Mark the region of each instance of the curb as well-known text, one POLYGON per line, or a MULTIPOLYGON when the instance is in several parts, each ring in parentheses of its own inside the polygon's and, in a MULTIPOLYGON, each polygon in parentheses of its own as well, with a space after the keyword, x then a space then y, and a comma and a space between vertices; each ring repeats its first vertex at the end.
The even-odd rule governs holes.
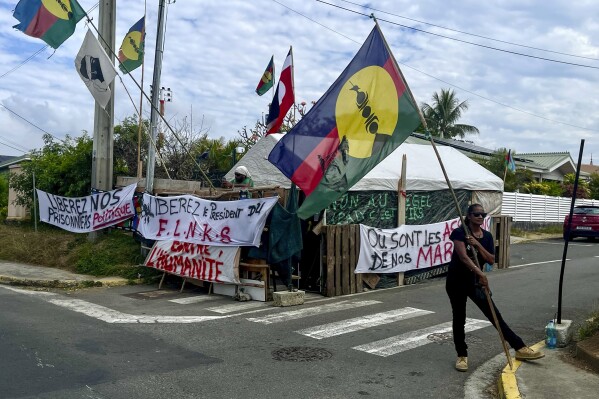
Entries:
MULTIPOLYGON (((513 367, 511 370, 509 364, 505 366, 497 382, 500 399, 522 399, 517 383, 516 372, 522 363, 523 362, 514 358, 512 360, 513 367)), ((531 346, 531 349, 536 351, 546 346, 544 340, 531 346)))
POLYGON ((127 280, 122 278, 116 278, 112 277, 95 280, 41 280, 23 279, 10 276, 0 275, 0 284, 15 286, 21 286, 43 288, 78 288, 101 287, 111 287, 128 285, 131 283, 127 280))
POLYGON ((597 333, 590 338, 581 341, 576 344, 576 357, 583 361, 589 368, 598 373, 599 373, 599 355, 598 351, 599 345, 599 333, 597 333))

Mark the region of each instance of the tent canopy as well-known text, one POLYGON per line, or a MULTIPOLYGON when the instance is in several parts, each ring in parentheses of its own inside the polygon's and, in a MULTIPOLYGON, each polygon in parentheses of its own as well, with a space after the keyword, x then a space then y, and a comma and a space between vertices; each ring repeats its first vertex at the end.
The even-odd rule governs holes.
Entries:
MULTIPOLYGON (((405 189, 416 191, 430 191, 447 189, 447 185, 437 158, 431 145, 409 144, 404 142, 393 152, 350 189, 350 191, 396 191, 401 172, 402 156, 406 154, 407 161, 406 170, 407 180, 405 189)), ((495 175, 455 149, 444 146, 437 146, 440 155, 453 188, 477 191, 503 191, 503 181, 495 175)), ((226 175, 226 179, 232 179, 234 169, 238 166, 246 166, 250 172, 255 186, 277 186, 289 188, 291 183, 277 168, 268 161, 269 153, 282 136, 282 134, 270 134, 260 139, 226 175)))

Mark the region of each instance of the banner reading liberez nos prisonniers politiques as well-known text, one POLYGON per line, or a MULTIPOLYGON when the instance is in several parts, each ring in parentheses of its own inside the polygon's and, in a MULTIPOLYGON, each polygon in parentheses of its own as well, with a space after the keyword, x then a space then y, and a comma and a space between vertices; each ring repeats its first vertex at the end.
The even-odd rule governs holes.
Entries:
POLYGON ((36 189, 38 198, 41 221, 51 224, 72 232, 85 233, 105 228, 126 220, 136 214, 132 201, 137 184, 135 183, 128 186, 105 192, 97 193, 84 197, 66 197, 55 195, 36 189))
POLYGON ((228 246, 258 246, 267 217, 279 198, 273 197, 232 201, 211 201, 188 195, 165 197, 160 197, 144 194, 142 208, 138 230, 146 239, 159 240, 176 240, 184 242, 207 245, 228 246))
POLYGON ((240 247, 211 246, 171 240, 172 241, 156 241, 143 265, 183 277, 212 282, 240 284, 238 271, 240 247))

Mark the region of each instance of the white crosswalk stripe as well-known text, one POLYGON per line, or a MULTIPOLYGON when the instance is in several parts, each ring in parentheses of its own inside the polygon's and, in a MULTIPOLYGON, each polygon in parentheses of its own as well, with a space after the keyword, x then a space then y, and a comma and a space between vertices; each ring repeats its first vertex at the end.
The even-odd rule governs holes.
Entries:
POLYGON ((399 309, 368 315, 326 324, 296 331, 298 333, 316 339, 322 339, 335 336, 353 332, 369 328, 407 319, 434 313, 435 312, 408 307, 399 309))
POLYGON ((196 295, 196 296, 174 299, 168 301, 171 302, 184 305, 203 302, 213 300, 218 298, 214 296, 202 295, 196 295))
POLYGON ((252 301, 244 302, 237 303, 206 308, 206 310, 222 314, 230 313, 238 311, 242 311, 261 307, 265 307, 270 306, 264 302, 252 301))
POLYGON ((308 317, 311 316, 339 311, 381 303, 380 301, 372 300, 367 300, 363 301, 344 301, 296 310, 283 312, 262 317, 248 318, 247 320, 263 324, 269 324, 281 322, 308 317))
MULTIPOLYGON (((384 357, 394 355, 427 344, 431 342, 428 337, 432 334, 438 334, 452 332, 451 322, 448 322, 418 330, 381 340, 362 345, 356 346, 352 348, 357 350, 384 357)), ((492 325, 487 321, 467 318, 466 322, 465 331, 469 332, 492 325)))

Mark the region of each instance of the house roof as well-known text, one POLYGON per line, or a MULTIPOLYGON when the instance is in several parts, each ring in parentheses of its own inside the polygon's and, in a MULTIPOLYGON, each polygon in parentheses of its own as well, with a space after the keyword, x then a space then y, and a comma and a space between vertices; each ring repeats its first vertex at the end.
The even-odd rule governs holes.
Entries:
POLYGON ((22 161, 28 161, 31 159, 29 154, 26 154, 22 156, 8 156, 0 155, 0 170, 7 168, 11 165, 16 164, 22 161))
POLYGON ((541 165, 545 169, 546 169, 550 172, 562 166, 568 164, 575 172, 576 168, 575 165, 569 153, 570 152, 550 152, 548 153, 524 153, 518 154, 522 157, 533 160, 537 164, 541 165))
POLYGON ((599 166, 591 164, 581 164, 581 171, 590 174, 595 173, 599 173, 599 166))

